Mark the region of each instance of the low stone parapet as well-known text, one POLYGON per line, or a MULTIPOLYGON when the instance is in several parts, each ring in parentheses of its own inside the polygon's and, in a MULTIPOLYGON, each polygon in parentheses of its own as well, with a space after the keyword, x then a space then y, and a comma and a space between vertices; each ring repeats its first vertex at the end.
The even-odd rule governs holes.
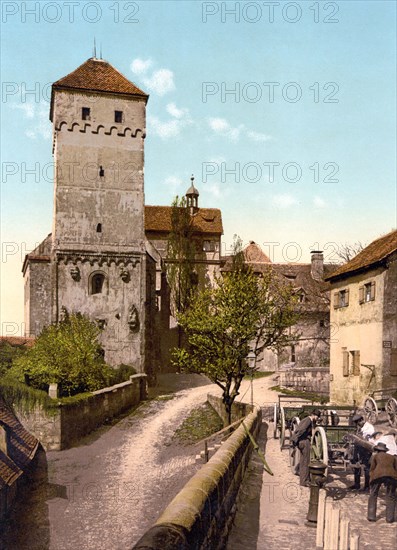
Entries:
POLYGON ((39 406, 28 412, 22 408, 15 407, 15 412, 25 428, 37 437, 45 450, 62 450, 70 447, 83 437, 108 421, 134 406, 147 397, 147 374, 137 374, 130 377, 128 381, 96 391, 79 399, 69 402, 58 401, 51 409, 46 410, 39 406))
POLYGON ((261 423, 261 409, 255 406, 242 423, 210 460, 193 476, 163 512, 153 527, 146 532, 132 549, 136 550, 191 550, 198 549, 215 550, 223 547, 235 512, 236 498, 253 448, 246 430, 256 438, 259 432, 261 423))
POLYGON ((279 385, 286 388, 309 392, 329 394, 330 388, 330 372, 328 367, 311 367, 309 368, 296 368, 285 371, 281 371, 278 373, 279 377, 279 385))

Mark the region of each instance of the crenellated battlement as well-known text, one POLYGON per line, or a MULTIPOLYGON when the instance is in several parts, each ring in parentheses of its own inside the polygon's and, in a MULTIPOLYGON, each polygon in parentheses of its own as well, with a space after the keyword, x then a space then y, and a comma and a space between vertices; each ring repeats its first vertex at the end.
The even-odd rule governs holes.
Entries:
POLYGON ((106 128, 103 124, 93 124, 85 122, 69 121, 63 120, 55 125, 55 131, 62 131, 86 133, 99 134, 111 136, 127 137, 136 138, 140 132, 142 139, 146 137, 146 128, 137 128, 134 130, 128 126, 123 128, 111 125, 106 128))

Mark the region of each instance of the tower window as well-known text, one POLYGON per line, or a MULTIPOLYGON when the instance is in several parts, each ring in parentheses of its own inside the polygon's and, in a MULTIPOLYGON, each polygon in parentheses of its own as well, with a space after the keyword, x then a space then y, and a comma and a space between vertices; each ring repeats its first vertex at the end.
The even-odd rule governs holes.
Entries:
POLYGON ((122 123, 123 121, 123 112, 121 111, 117 111, 116 109, 115 114, 115 123, 122 123))
POLYGON ((105 279, 105 275, 101 273, 97 273, 92 276, 91 283, 91 294, 97 294, 102 293, 104 285, 105 279))
POLYGON ((96 232, 99 233, 103 232, 102 231, 102 224, 100 223, 98 223, 96 228, 96 232))
POLYGON ((84 107, 82 109, 82 120, 90 120, 90 108, 84 107))
POLYGON ((105 173, 105 172, 102 166, 100 166, 99 172, 99 176, 102 177, 104 177, 105 173))
POLYGON ((295 362, 296 360, 296 356, 295 345, 291 345, 291 362, 295 362))

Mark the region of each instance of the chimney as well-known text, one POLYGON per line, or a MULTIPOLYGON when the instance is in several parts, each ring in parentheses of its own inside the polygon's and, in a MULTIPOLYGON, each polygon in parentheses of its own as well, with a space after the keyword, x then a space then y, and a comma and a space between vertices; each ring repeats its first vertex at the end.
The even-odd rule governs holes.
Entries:
POLYGON ((311 275, 314 280, 318 281, 323 280, 324 271, 323 260, 323 252, 321 251, 312 251, 311 254, 311 275))

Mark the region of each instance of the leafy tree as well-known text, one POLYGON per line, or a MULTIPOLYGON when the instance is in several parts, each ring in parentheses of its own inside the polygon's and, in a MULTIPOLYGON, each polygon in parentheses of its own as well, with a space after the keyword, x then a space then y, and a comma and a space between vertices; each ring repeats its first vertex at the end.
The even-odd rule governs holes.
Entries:
POLYGON ((193 218, 186 203, 186 196, 180 199, 177 195, 172 204, 171 213, 171 230, 169 236, 167 248, 167 279, 171 292, 171 311, 174 317, 187 309, 191 295, 196 287, 196 274, 194 270, 194 263, 196 250, 193 238, 193 218))
POLYGON ((0 379, 7 374, 8 370, 12 367, 13 363, 16 359, 24 354, 26 350, 25 344, 13 345, 6 341, 0 341, 0 379))
POLYGON ((66 314, 64 319, 59 324, 47 326, 36 340, 34 346, 14 362, 14 366, 9 370, 9 375, 27 383, 31 386, 38 389, 46 389, 50 383, 58 383, 59 396, 70 395, 86 391, 93 391, 106 386, 111 374, 111 368, 105 364, 98 341, 100 330, 96 324, 77 312, 76 314, 66 314))
POLYGON ((270 267, 261 277, 256 276, 242 260, 241 241, 237 241, 235 248, 237 252, 234 257, 230 271, 217 278, 215 287, 199 291, 192 299, 189 308, 178 316, 178 321, 185 331, 188 344, 188 349, 175 348, 173 353, 175 365, 186 370, 205 374, 222 389, 224 405, 230 421, 232 405, 238 394, 243 377, 252 371, 247 362, 247 356, 250 350, 254 351, 255 355, 265 348, 277 349, 290 343, 295 338, 285 330, 295 324, 297 319, 296 296, 292 286, 283 282, 270 267))

